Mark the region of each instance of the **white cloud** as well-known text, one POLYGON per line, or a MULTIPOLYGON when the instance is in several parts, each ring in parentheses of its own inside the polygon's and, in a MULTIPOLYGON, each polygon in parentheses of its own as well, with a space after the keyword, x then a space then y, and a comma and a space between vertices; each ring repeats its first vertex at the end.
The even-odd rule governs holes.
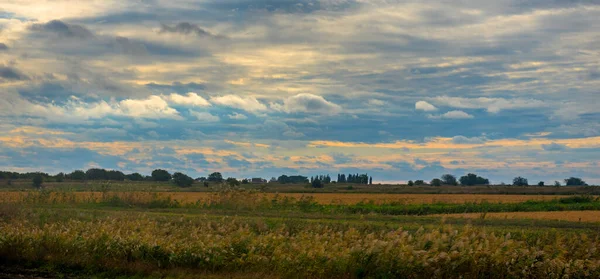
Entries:
POLYGON ((485 109, 491 113, 497 113, 502 110, 521 109, 546 107, 548 105, 542 101, 533 99, 514 99, 492 98, 483 97, 475 98, 452 97, 446 96, 441 96, 430 99, 435 103, 441 105, 455 108, 468 109, 485 109))
POLYGON ((446 113, 441 116, 442 118, 451 119, 469 119, 473 118, 473 116, 469 114, 462 111, 456 110, 455 111, 451 111, 446 113))
POLYGON ((158 96, 153 95, 148 98, 143 100, 129 99, 124 100, 119 103, 117 110, 117 115, 119 112, 124 115, 133 117, 152 118, 180 118, 178 111, 173 108, 169 107, 168 103, 165 100, 158 96))
POLYGON ((381 106, 385 105, 385 102, 381 100, 377 99, 370 99, 368 102, 369 105, 374 106, 381 106))
POLYGON ((436 111, 437 109, 436 107, 429 103, 425 101, 419 101, 415 103, 415 108, 416 110, 431 111, 436 111))
POLYGON ((308 113, 331 114, 336 114, 342 111, 342 107, 329 101, 328 101, 321 96, 316 95, 307 93, 302 93, 290 97, 284 100, 283 104, 277 103, 271 103, 270 106, 273 110, 282 111, 288 113, 304 112, 308 113))
POLYGON ((217 122, 221 119, 219 117, 211 114, 207 112, 199 112, 190 110, 189 113, 189 114, 193 116, 198 120, 204 122, 217 122))
POLYGON ((102 100, 95 102, 86 103, 77 98, 71 98, 63 104, 49 103, 42 103, 32 102, 17 95, 9 95, 0 102, 0 110, 13 115, 22 115, 42 117, 55 122, 79 122, 91 119, 99 119, 109 116, 120 116, 136 118, 161 119, 161 118, 178 119, 182 119, 177 110, 170 107, 166 101, 159 96, 153 95, 145 99, 127 99, 120 101, 111 100, 109 102, 102 100))
POLYGON ((181 95, 174 93, 170 94, 167 98, 173 103, 186 106, 195 106, 206 107, 211 105, 207 100, 200 96, 196 93, 192 92, 190 92, 186 94, 188 95, 181 95))
POLYGON ((246 115, 237 113, 234 113, 227 116, 231 119, 241 120, 244 120, 248 118, 246 115))
POLYGON ((463 111, 456 110, 454 111, 450 111, 445 113, 441 115, 428 115, 428 118, 435 119, 470 119, 474 118, 473 116, 463 111))
POLYGON ((254 113, 259 112, 266 111, 267 107, 255 98, 250 96, 243 97, 235 95, 224 95, 226 96, 213 97, 210 99, 211 103, 226 106, 243 110, 254 113))

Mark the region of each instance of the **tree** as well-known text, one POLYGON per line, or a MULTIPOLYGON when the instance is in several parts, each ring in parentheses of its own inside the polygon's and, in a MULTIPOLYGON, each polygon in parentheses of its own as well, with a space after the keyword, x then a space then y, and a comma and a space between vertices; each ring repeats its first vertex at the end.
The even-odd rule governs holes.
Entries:
POLYGON ((39 175, 34 176, 32 181, 35 188, 41 188, 43 183, 43 176, 41 174, 37 174, 39 175))
POLYGON ((555 181, 554 184, 555 187, 560 187, 561 185, 559 181, 555 181))
POLYGON ((430 185, 433 186, 441 186, 442 184, 442 180, 437 178, 436 178, 432 180, 431 179, 430 185))
POLYGON ((134 173, 126 175, 126 179, 132 181, 143 181, 144 179, 144 178, 141 174, 137 173, 134 173))
POLYGON ((414 182, 411 180, 409 180, 407 184, 409 186, 414 186, 414 182))
POLYGON ((56 176, 55 174, 55 178, 56 182, 63 182, 64 178, 65 178, 65 174, 62 172, 58 173, 56 176))
POLYGON ((86 178, 86 173, 81 170, 76 170, 74 171, 68 175, 67 176, 69 179, 74 180, 85 180, 86 178))
POLYGON ((528 181, 527 179, 519 176, 520 177, 515 177, 513 180, 513 186, 529 186, 528 181))
POLYGON ((249 180, 247 179, 243 179, 241 182, 241 184, 249 184, 249 180))
POLYGON ((219 172, 213 172, 208 176, 207 180, 211 182, 222 182, 224 180, 222 174, 219 172))
POLYGON ((569 178, 564 180, 567 187, 568 186, 588 186, 587 183, 580 178, 575 177, 571 177, 569 178))
POLYGON ((422 180, 415 180, 414 183, 415 186, 420 186, 425 185, 425 182, 422 180))
POLYGON ((193 178, 192 178, 187 175, 180 172, 175 172, 172 176, 173 181, 177 186, 182 187, 188 187, 192 186, 193 182, 194 182, 193 178))
POLYGON ((89 180, 107 180, 107 172, 105 169, 95 168, 91 168, 86 171, 86 178, 89 180))
POLYGON ((537 185, 540 186, 545 186, 545 183, 542 181, 540 181, 540 183, 539 181, 537 185))
POLYGON ((451 185, 455 186, 459 184, 458 183, 457 179, 454 175, 448 174, 443 174, 441 178, 442 183, 446 185, 451 185))
POLYGON ((311 184, 312 187, 315 188, 323 188, 323 183, 318 179, 314 179, 312 183, 311 184))
POLYGON ((372 182, 372 175, 369 179, 369 185, 370 185, 374 184, 372 182))
POLYGON ((154 181, 168 181, 172 179, 171 175, 168 171, 160 169, 155 169, 157 170, 152 171, 151 176, 154 181))
POLYGON ((461 185, 469 186, 480 185, 489 185, 489 180, 471 173, 470 173, 465 176, 462 176, 459 180, 461 185))
POLYGON ((240 184, 240 183, 236 178, 230 177, 226 179, 226 183, 232 187, 237 186, 241 185, 240 184))
POLYGON ((114 170, 110 170, 106 172, 106 178, 107 180, 120 181, 124 181, 126 177, 125 174, 120 171, 114 170))

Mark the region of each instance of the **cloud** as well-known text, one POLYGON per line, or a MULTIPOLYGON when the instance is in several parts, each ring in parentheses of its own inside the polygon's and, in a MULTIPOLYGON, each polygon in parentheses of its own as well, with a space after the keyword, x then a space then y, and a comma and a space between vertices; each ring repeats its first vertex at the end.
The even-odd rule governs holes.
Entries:
POLYGON ((161 28, 159 33, 177 33, 186 35, 193 34, 200 37, 206 37, 225 38, 220 35, 215 35, 208 31, 204 29, 199 27, 198 25, 187 22, 181 22, 174 26, 169 26, 165 24, 161 24, 161 28))
POLYGON ((173 108, 169 107, 168 103, 165 100, 158 96, 154 96, 154 95, 142 100, 129 99, 119 102, 119 107, 123 114, 129 116, 135 117, 152 118, 180 118, 178 111, 173 108))
POLYGON ((270 104, 271 108, 278 111, 282 111, 288 113, 312 113, 325 114, 330 115, 340 113, 342 110, 341 106, 338 105, 326 100, 321 96, 316 95, 307 93, 302 93, 290 97, 284 100, 283 104, 275 103, 270 104))
POLYGON ((29 77, 19 71, 18 70, 11 67, 4 66, 0 66, 0 79, 13 80, 29 80, 29 77))
POLYGON ((548 151, 563 151, 568 149, 569 148, 565 145, 563 144, 553 143, 555 142, 548 144, 542 144, 542 146, 543 150, 548 151))
POLYGON ((89 102, 85 102, 76 97, 72 97, 62 104, 55 103, 33 102, 22 98, 17 95, 10 94, 0 101, 0 107, 3 113, 41 117, 57 122, 79 122, 91 119, 99 119, 110 116, 156 119, 182 119, 177 110, 170 107, 166 101, 159 96, 153 95, 145 99, 126 99, 119 101, 112 100, 107 102, 103 100, 89 102))
POLYGON ((235 113, 229 115, 227 116, 231 119, 240 120, 245 120, 249 118, 246 115, 233 112, 235 113))
POLYGON ((415 108, 416 110, 429 111, 436 111, 437 109, 436 107, 429 103, 425 101, 419 101, 415 103, 415 108))
POLYGON ((190 110, 189 113, 193 116, 198 120, 204 122, 217 122, 221 119, 219 117, 211 114, 207 112, 198 112, 190 110))
POLYGON ((8 50, 8 46, 6 44, 2 43, 0 43, 0 51, 3 51, 8 50))
POLYGON ((188 95, 182 95, 173 93, 167 96, 168 100, 173 103, 176 104, 186 106, 190 106, 207 107, 212 105, 207 101, 207 100, 200 96, 196 93, 192 92, 190 92, 186 94, 188 95))
POLYGON ((472 98, 440 96, 431 99, 434 103, 444 106, 465 109, 485 109, 491 113, 497 113, 504 110, 524 109, 546 107, 546 103, 542 101, 533 99, 514 99, 492 98, 484 97, 472 98))
POLYGON ((457 110, 453 111, 451 111, 443 114, 442 113, 441 118, 450 119, 470 119, 474 118, 473 116, 465 112, 457 110))
POLYGON ((369 105, 374 106, 384 106, 385 104, 385 102, 381 100, 377 99, 370 99, 368 102, 369 105))
POLYGON ((58 20, 53 20, 43 24, 34 24, 30 26, 30 30, 40 32, 52 33, 60 37, 64 37, 84 39, 88 38, 93 37, 92 32, 83 26, 79 25, 72 24, 68 24, 62 21, 58 20))
POLYGON ((451 140, 452 143, 459 144, 483 144, 486 142, 485 138, 478 137, 474 137, 470 138, 464 136, 458 135, 460 136, 454 136, 451 140))
POLYGON ((243 97, 236 95, 224 95, 226 96, 212 97, 210 98, 210 102, 214 104, 225 106, 247 111, 252 113, 256 113, 266 111, 267 107, 255 98, 251 96, 247 96, 243 97))
POLYGON ((137 56, 146 55, 148 54, 148 51, 145 45, 142 43, 131 40, 127 37, 117 36, 114 42, 116 47, 119 52, 129 55, 137 56))

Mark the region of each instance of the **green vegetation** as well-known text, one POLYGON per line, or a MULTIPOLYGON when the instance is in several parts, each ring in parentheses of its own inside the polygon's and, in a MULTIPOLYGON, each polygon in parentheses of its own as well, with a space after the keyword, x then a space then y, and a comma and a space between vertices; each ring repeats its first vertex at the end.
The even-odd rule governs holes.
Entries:
POLYGON ((413 205, 363 203, 345 206, 319 205, 308 197, 296 199, 286 197, 260 198, 260 192, 227 189, 216 193, 210 202, 184 204, 166 197, 154 195, 149 199, 141 194, 104 193, 96 199, 78 201, 68 192, 32 192, 16 203, 0 203, 0 260, 10 268, 20 267, 84 278, 146 277, 173 278, 216 277, 245 278, 256 276, 270 278, 482 278, 565 278, 586 278, 600 276, 600 251, 590 248, 600 246, 600 236, 596 225, 570 222, 515 220, 468 220, 387 214, 404 207, 407 214, 459 210, 487 212, 497 209, 547 210, 552 207, 564 209, 591 207, 600 208, 599 199, 591 196, 576 196, 545 202, 528 202, 515 204, 413 205))

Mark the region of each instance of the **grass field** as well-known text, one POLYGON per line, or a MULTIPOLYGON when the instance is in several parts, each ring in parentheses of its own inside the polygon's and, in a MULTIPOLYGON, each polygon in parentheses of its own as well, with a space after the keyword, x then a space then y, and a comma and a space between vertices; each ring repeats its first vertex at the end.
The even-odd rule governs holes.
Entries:
POLYGON ((504 219, 531 219, 554 220, 559 220, 575 222, 585 222, 600 223, 600 211, 556 211, 554 212, 513 212, 491 213, 486 213, 483 215, 480 213, 447 214, 439 214, 434 216, 453 218, 460 218, 479 219, 483 218, 504 219))
MULTIPOLYGON (((444 203, 454 204, 487 202, 492 203, 516 203, 528 201, 544 201, 568 197, 564 195, 514 195, 466 194, 389 194, 367 193, 266 193, 258 195, 261 198, 272 199, 286 197, 298 200, 307 197, 312 197, 316 203, 325 205, 330 204, 343 204, 347 205, 356 204, 360 202, 372 202, 375 204, 398 203, 403 204, 421 204, 444 203)), ((129 196, 136 197, 141 200, 149 200, 157 196, 163 198, 169 197, 182 203, 208 202, 215 197, 214 192, 52 192, 52 196, 60 200, 64 193, 68 194, 68 198, 74 196, 77 201, 92 199, 97 199, 106 194, 110 195, 129 196)), ((7 201, 18 201, 27 196, 36 193, 31 191, 23 192, 7 191, 9 192, 0 192, 0 200, 7 201)))
POLYGON ((0 193, 0 275, 9 278, 30 274, 39 278, 69 277, 74 278, 391 278, 600 278, 600 250, 593 247, 600 247, 600 201, 596 196, 531 195, 332 193, 267 193, 250 190, 215 189, 211 192, 169 192, 167 186, 156 191, 132 191, 144 185, 129 185, 128 191, 117 191, 104 187, 102 192, 88 192, 56 187, 42 191, 27 191, 15 188, 0 193))

